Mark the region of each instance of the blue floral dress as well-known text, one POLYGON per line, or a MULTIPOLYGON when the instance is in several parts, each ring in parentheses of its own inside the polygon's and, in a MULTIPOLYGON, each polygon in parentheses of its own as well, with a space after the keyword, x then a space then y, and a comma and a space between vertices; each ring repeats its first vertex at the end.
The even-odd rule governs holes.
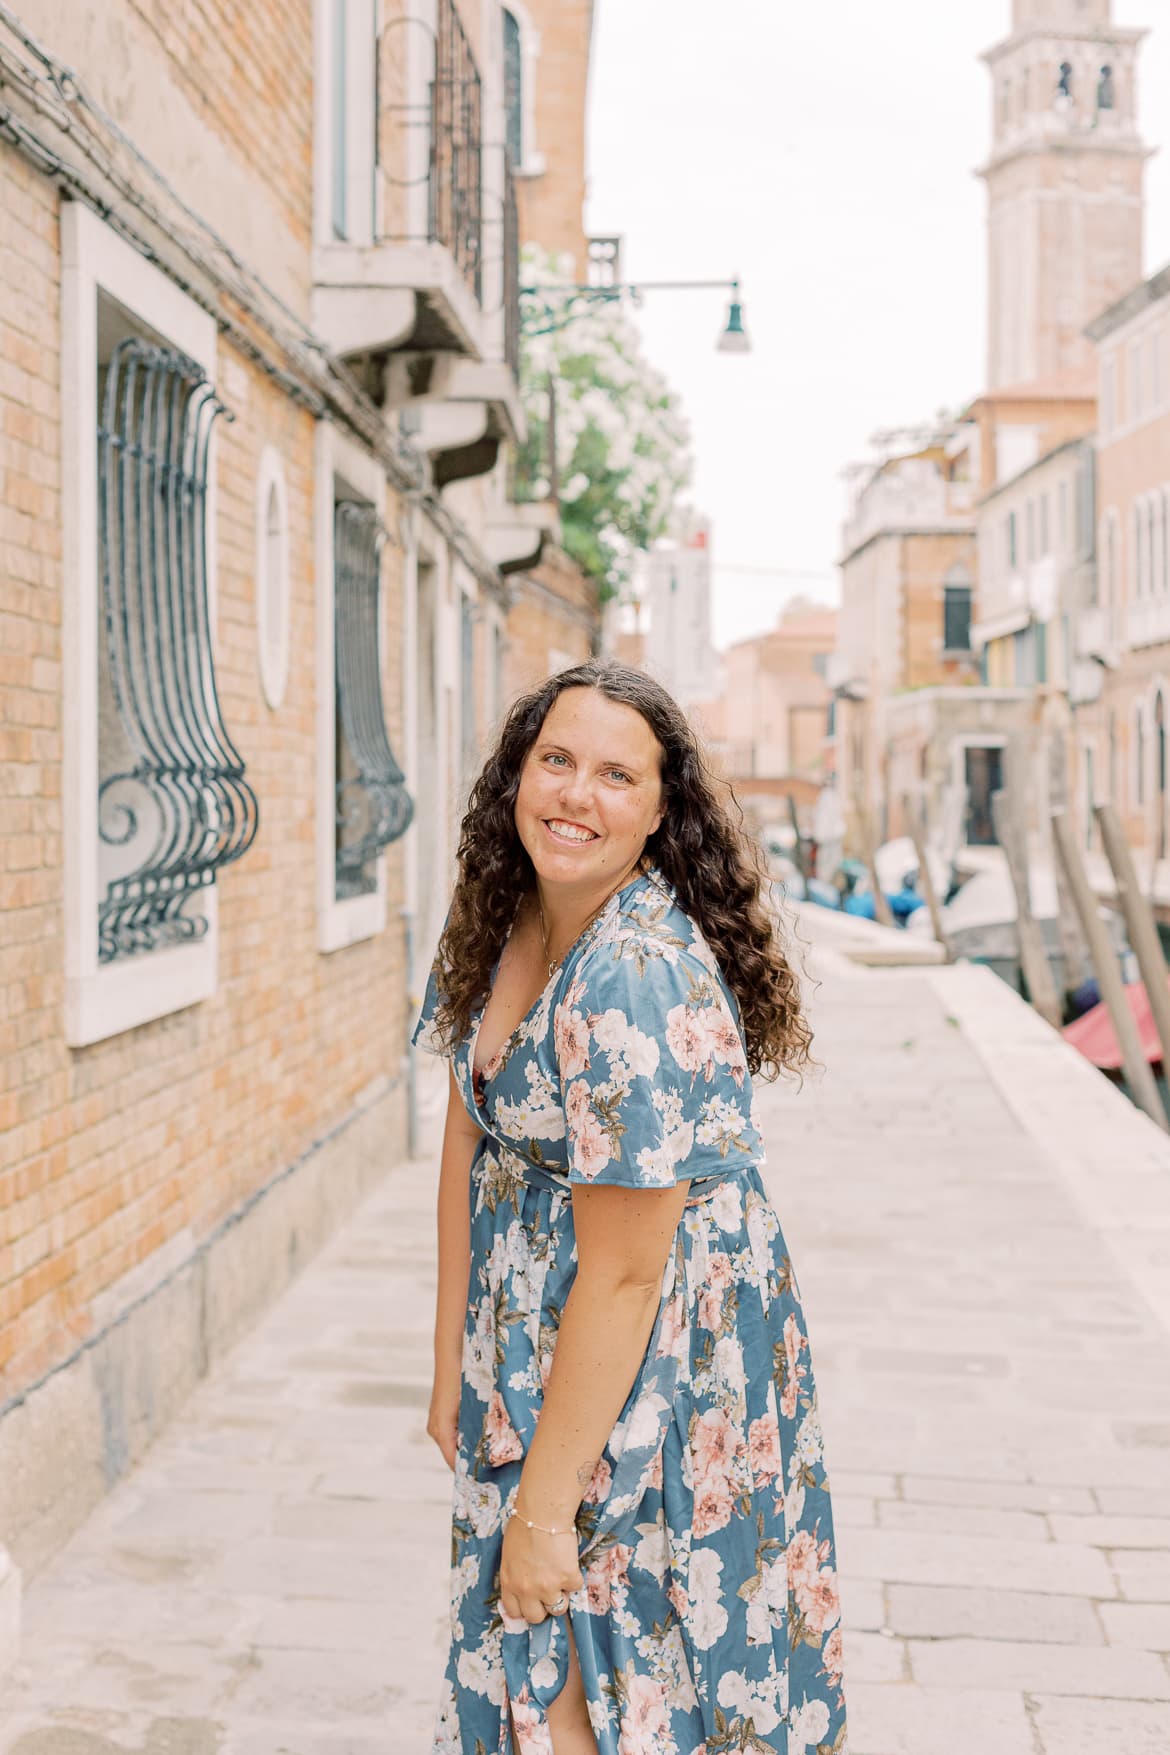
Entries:
MULTIPOLYGON (((552 1755, 546 1711, 568 1674, 564 1617, 529 1626, 502 1618, 497 1579, 503 1533, 551 1368, 559 1320, 576 1271, 572 1191, 578 1184, 660 1188, 688 1179, 691 1193, 666 1266, 655 1325, 635 1381, 576 1519, 584 1582, 568 1608, 600 1755, 703 1755, 750 1750, 765 1755, 847 1755, 840 1616, 831 1507, 808 1341, 796 1282, 778 1220, 759 1179, 763 1155, 735 1001, 706 942, 656 870, 619 890, 564 960, 526 1017, 477 1078, 474 1049, 482 1010, 452 1060, 466 1109, 483 1132, 471 1167, 471 1263, 453 1519, 452 1640, 433 1755, 507 1755, 509 1702, 522 1755, 552 1755)), ((430 1048, 442 973, 433 968, 413 1041, 430 1048)))

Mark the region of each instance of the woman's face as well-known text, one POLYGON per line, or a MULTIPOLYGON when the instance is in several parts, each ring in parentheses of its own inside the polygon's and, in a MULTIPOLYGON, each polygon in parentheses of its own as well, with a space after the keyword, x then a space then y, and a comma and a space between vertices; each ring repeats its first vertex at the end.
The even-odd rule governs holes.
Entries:
POLYGON ((514 812, 518 834, 541 880, 549 884, 566 884, 588 890, 614 881, 637 860, 649 835, 659 826, 664 812, 660 745, 644 718, 633 707, 613 701, 596 689, 580 687, 565 690, 552 705, 522 768, 514 812))

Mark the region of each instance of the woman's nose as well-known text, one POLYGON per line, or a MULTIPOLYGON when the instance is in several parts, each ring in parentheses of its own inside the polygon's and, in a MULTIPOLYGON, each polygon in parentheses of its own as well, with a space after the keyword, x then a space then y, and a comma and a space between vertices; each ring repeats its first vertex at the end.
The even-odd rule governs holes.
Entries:
POLYGON ((571 805, 582 808, 588 805, 592 797, 592 788, 588 776, 580 770, 574 770, 564 775, 560 793, 562 803, 566 808, 571 805))

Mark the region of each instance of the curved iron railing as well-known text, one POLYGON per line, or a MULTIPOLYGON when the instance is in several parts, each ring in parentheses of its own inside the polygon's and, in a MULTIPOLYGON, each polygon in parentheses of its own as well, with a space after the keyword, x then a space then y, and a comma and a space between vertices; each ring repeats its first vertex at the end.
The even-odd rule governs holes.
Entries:
POLYGON ((208 458, 212 428, 220 414, 232 420, 196 361, 131 337, 116 345, 107 369, 98 434, 99 546, 107 667, 100 690, 98 829, 108 865, 118 866, 99 904, 99 962, 203 937, 207 917, 189 911, 198 894, 251 845, 258 827, 258 804, 223 720, 214 671, 209 623, 205 524, 208 458))
POLYGON ((385 724, 381 683, 379 626, 381 552, 387 535, 373 507, 356 501, 338 501, 334 516, 335 564, 335 658, 337 713, 336 843, 335 886, 338 899, 373 891, 376 881, 374 862, 380 849, 407 832, 415 805, 406 788, 404 775, 393 754, 385 724))

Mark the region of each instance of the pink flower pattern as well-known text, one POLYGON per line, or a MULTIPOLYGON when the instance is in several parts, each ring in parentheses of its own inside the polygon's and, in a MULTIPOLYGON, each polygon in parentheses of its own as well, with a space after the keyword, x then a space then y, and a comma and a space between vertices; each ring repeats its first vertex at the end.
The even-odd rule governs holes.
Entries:
MULTIPOLYGON (((659 1190, 673 1179, 691 1182, 691 1201, 667 1264, 659 1313, 626 1408, 585 1489, 578 1517, 583 1583, 569 1609, 599 1755, 700 1755, 706 1747, 788 1749, 785 1695, 838 1755, 847 1749, 836 1550, 808 1339, 796 1278, 758 1170, 763 1155, 734 1001, 697 929, 657 873, 626 886, 567 955, 552 992, 527 1016, 476 1090, 467 1042, 452 1059, 459 1090, 482 1137, 471 1168, 471 1267, 453 1535, 452 1641, 436 1752, 508 1749, 510 1712, 521 1755, 553 1755, 546 1710, 557 1632, 505 1616, 499 1597, 500 1543, 550 1376, 559 1326, 578 1266, 573 1190, 600 1183, 659 1190), (561 1103, 565 1137, 517 1140, 495 1109, 561 1103), (709 1197, 733 1178, 734 1199, 709 1197)), ((432 971, 417 1037, 434 1017, 440 974, 432 971)))

